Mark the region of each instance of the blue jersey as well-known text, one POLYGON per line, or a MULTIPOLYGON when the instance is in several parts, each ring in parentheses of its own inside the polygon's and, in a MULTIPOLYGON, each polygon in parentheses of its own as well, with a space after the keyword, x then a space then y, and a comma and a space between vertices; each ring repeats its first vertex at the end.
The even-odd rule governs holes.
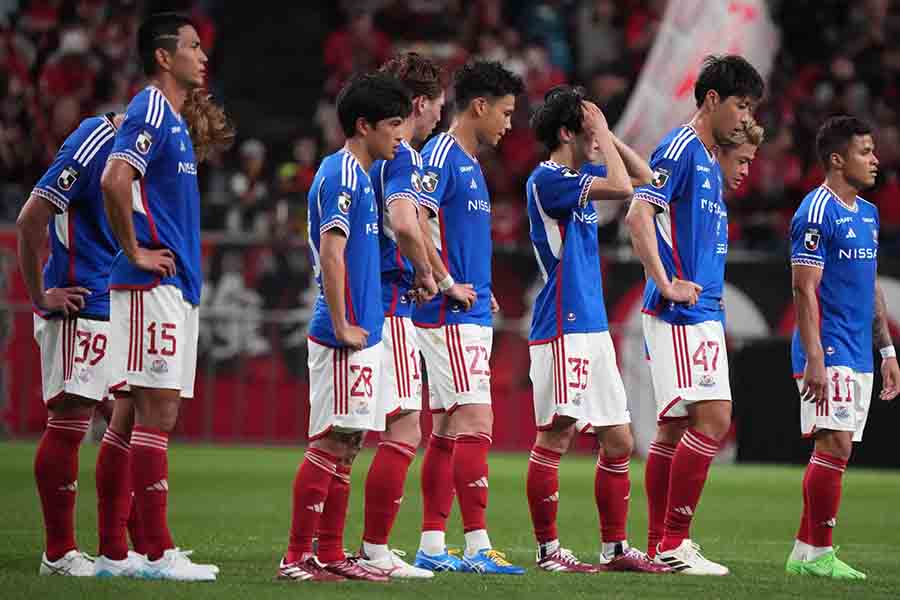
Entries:
POLYGON ((308 220, 309 244, 312 255, 316 280, 320 290, 309 327, 309 334, 312 339, 326 346, 339 347, 345 346, 336 339, 322 284, 321 264, 319 259, 321 235, 332 229, 338 229, 348 238, 344 254, 345 266, 345 316, 350 325, 357 325, 369 331, 367 348, 381 341, 384 317, 381 299, 381 288, 378 208, 369 176, 352 154, 344 149, 323 159, 313 181, 308 196, 308 220))
POLYGON ((200 233, 200 198, 195 155, 187 125, 157 88, 149 86, 135 96, 127 108, 125 120, 117 133, 109 160, 119 159, 129 163, 141 175, 132 184, 133 219, 138 246, 151 249, 168 248, 176 257, 176 276, 163 278, 134 266, 121 251, 113 262, 109 285, 113 289, 147 289, 160 285, 173 285, 179 288, 185 301, 199 306, 202 284, 200 233))
POLYGON ((705 321, 724 319, 723 287, 728 240, 727 208, 723 200, 721 171, 717 161, 690 126, 682 126, 669 133, 652 153, 650 163, 653 173, 652 183, 637 188, 633 197, 654 204, 659 210, 655 220, 659 255, 668 277, 692 281, 703 287, 698 302, 693 306, 672 303, 662 297, 654 281, 648 278, 644 292, 643 311, 672 324, 693 324, 705 321))
POLYGON ((79 315, 106 320, 109 315, 109 300, 108 283, 111 264, 119 248, 107 221, 100 184, 100 180, 116 131, 110 115, 85 119, 62 145, 52 164, 33 189, 32 194, 50 202, 58 214, 54 215, 50 231, 50 254, 43 275, 45 289, 75 286, 87 288, 92 293, 85 297, 85 305, 79 315))
POLYGON ((437 216, 432 221, 432 238, 446 268, 456 282, 472 284, 477 295, 474 305, 468 311, 442 293, 422 306, 413 308, 413 318, 416 324, 423 327, 437 327, 447 324, 474 324, 489 326, 493 323, 490 309, 492 240, 491 235, 491 203, 485 179, 477 159, 468 154, 450 134, 442 133, 431 139, 422 151, 423 164, 421 204, 437 216))
MULTIPOLYGON (((878 246, 879 214, 874 205, 858 197, 854 207, 847 206, 827 186, 821 185, 806 196, 793 217, 791 225, 791 264, 817 267, 823 270, 818 292, 820 315, 820 333, 826 366, 846 366, 858 372, 872 372, 872 337, 878 246)), ((792 343, 792 367, 795 375, 802 375, 806 365, 806 355, 798 332, 795 328, 792 343)))
POLYGON ((587 165, 579 172, 550 161, 544 161, 533 171, 526 184, 527 206, 531 238, 544 284, 535 302, 529 339, 531 344, 545 343, 567 333, 587 333, 607 331, 608 325, 603 296, 598 248, 597 214, 587 195, 595 176, 606 177, 606 167, 587 165))
POLYGON ((411 304, 407 295, 413 283, 413 268, 411 262, 401 254, 394 232, 390 225, 390 220, 387 209, 394 200, 405 199, 418 207, 421 184, 422 157, 405 140, 396 149, 395 158, 389 161, 381 160, 375 161, 370 170, 370 176, 378 204, 380 232, 382 297, 383 307, 385 316, 411 317, 411 304))

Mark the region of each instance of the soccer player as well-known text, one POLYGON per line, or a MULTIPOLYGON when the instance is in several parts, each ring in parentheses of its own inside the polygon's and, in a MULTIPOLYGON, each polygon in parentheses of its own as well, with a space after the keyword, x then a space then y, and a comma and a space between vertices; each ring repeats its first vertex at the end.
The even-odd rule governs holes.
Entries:
POLYGON ((764 140, 764 128, 756 123, 752 118, 745 125, 742 131, 734 136, 727 143, 721 144, 717 147, 717 157, 723 177, 723 181, 726 191, 733 192, 738 189, 748 174, 750 165, 754 159, 758 148, 764 140))
POLYGON ((595 474, 595 497, 601 525, 602 561, 606 570, 655 572, 669 571, 627 544, 626 535, 628 500, 630 494, 629 461, 633 446, 627 401, 607 323, 604 304, 598 248, 597 217, 592 201, 629 199, 633 192, 630 174, 639 185, 650 181, 651 171, 645 161, 612 134, 599 107, 584 99, 583 90, 562 85, 550 91, 531 119, 536 136, 550 150, 550 158, 536 167, 527 181, 526 190, 531 238, 545 284, 536 299, 529 339, 535 415, 538 431, 529 462, 526 487, 537 544, 537 567, 552 572, 596 573, 600 567, 583 562, 559 543, 556 521, 560 495, 558 465, 578 432, 576 426, 595 430, 600 446, 595 474), (598 164, 605 157, 607 166, 598 164))
POLYGON ((791 227, 792 286, 797 309, 797 323, 792 342, 793 373, 798 382, 802 436, 814 438, 814 449, 803 479, 803 509, 799 530, 786 566, 787 573, 842 579, 866 579, 866 575, 837 558, 831 541, 840 505, 842 480, 855 442, 861 442, 873 391, 872 345, 880 349, 883 386, 879 399, 888 401, 897 397, 900 371, 889 331, 885 298, 877 280, 879 214, 877 208, 858 195, 875 183, 878 164, 870 125, 855 117, 839 116, 828 119, 818 130, 815 150, 826 171, 825 181, 806 195, 793 217, 791 227))
POLYGON ((689 123, 670 131, 651 155, 652 183, 637 188, 626 218, 635 252, 644 266, 647 279, 643 305, 643 327, 658 415, 657 435, 650 449, 645 473, 649 510, 648 552, 659 562, 685 574, 726 575, 729 569, 705 558, 690 537, 690 527, 711 463, 731 424, 731 399, 723 324, 724 314, 723 295, 725 260, 727 252, 727 208, 723 201, 721 174, 713 148, 728 141, 748 123, 755 102, 762 96, 764 84, 756 69, 740 56, 708 56, 695 84, 694 93, 698 109, 689 123))
POLYGON ((507 562, 501 553, 494 550, 488 535, 485 516, 488 497, 488 454, 493 423, 491 404, 489 362, 492 344, 491 243, 491 201, 477 156, 480 145, 496 146, 509 128, 516 97, 524 90, 521 79, 496 62, 476 61, 464 66, 454 74, 454 89, 458 112, 450 132, 433 137, 424 147, 421 203, 429 212, 436 263, 432 265, 441 295, 414 309, 413 318, 429 381, 429 399, 434 431, 425 455, 422 476, 424 511, 422 536, 414 565, 431 570, 460 570, 482 573, 523 574, 524 570, 507 562), (467 545, 461 560, 447 552, 445 540, 446 521, 456 487, 467 545), (477 297, 469 304, 446 295, 457 282, 469 282, 477 297))
POLYGON ((278 577, 295 581, 330 581, 346 579, 389 581, 387 576, 363 566, 357 557, 346 557, 343 548, 343 533, 350 490, 351 465, 361 446, 366 431, 376 429, 382 355, 383 312, 379 236, 379 210, 369 173, 375 159, 394 160, 397 146, 403 142, 405 121, 412 108, 408 91, 396 78, 383 74, 361 76, 347 83, 337 98, 338 117, 347 140, 343 148, 322 161, 309 192, 309 242, 320 291, 309 328, 309 354, 310 390, 309 447, 294 479, 292 520, 288 550, 279 566, 278 577), (318 534, 318 556, 313 554, 313 539, 318 534))
POLYGON ((113 262, 110 274, 110 349, 112 364, 111 391, 132 396, 135 413, 130 445, 130 468, 136 516, 142 526, 147 555, 144 577, 192 581, 210 581, 216 578, 215 566, 195 564, 175 546, 168 528, 166 510, 168 495, 168 437, 176 422, 181 399, 193 397, 198 331, 198 309, 202 281, 200 247, 200 201, 193 144, 185 121, 179 114, 190 91, 203 85, 206 59, 195 28, 186 18, 170 13, 152 15, 138 30, 138 51, 150 85, 136 95, 127 108, 125 120, 118 131, 101 182, 109 224, 121 248, 113 262))
POLYGON ((385 318, 382 335, 383 353, 381 380, 378 401, 378 429, 384 430, 366 478, 365 489, 365 520, 360 559, 367 568, 395 578, 432 578, 433 572, 410 565, 388 547, 388 539, 402 501, 406 476, 421 439, 419 421, 422 401, 418 346, 411 318, 412 302, 428 300, 437 292, 418 219, 422 158, 410 143, 420 145, 432 131, 440 119, 444 98, 439 67, 418 53, 408 53, 392 58, 379 71, 396 76, 411 94, 413 110, 405 124, 404 141, 396 148, 393 160, 376 160, 369 171, 379 209, 379 240, 381 251, 382 304, 385 318))

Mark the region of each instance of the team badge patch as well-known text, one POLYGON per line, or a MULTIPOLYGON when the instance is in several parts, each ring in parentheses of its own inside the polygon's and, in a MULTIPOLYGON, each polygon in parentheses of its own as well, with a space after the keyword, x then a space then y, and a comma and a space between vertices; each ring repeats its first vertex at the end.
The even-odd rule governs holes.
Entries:
POLYGON ((439 176, 437 172, 433 171, 427 171, 424 175, 421 183, 422 187, 425 191, 429 193, 433 193, 436 189, 439 181, 439 176))
POLYGON ((144 129, 138 136, 135 143, 136 149, 142 154, 146 155, 149 151, 152 144, 152 135, 144 129))
POLYGON ((669 171, 663 168, 657 168, 653 173, 651 181, 652 186, 658 189, 663 188, 666 184, 668 180, 670 175, 669 171))
POLYGON ((416 193, 420 193, 422 190, 422 178, 419 172, 414 171, 411 176, 411 185, 413 189, 416 193))
POLYGON ((339 210, 344 214, 348 214, 352 203, 352 198, 348 192, 341 192, 338 197, 338 201, 337 202, 339 210))
POLYGON ((805 249, 812 252, 817 250, 818 248, 820 238, 820 234, 818 230, 814 228, 810 228, 805 232, 804 237, 804 245, 805 249))
POLYGON ((78 171, 71 166, 67 166, 60 174, 57 179, 57 184, 60 189, 64 191, 69 191, 76 181, 79 175, 78 171))

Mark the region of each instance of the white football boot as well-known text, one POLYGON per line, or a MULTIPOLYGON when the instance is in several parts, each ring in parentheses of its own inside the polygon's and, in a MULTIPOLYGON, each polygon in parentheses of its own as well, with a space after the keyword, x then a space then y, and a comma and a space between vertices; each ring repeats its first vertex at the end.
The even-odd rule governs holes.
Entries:
POLYGON ((702 575, 723 576, 729 574, 729 569, 723 565, 707 560, 700 552, 700 546, 685 538, 679 546, 671 550, 664 552, 658 550, 654 560, 657 564, 668 566, 673 572, 691 575, 702 575))
POLYGON ((391 578, 420 578, 425 579, 435 577, 432 571, 420 568, 409 564, 402 557, 407 554, 400 550, 392 549, 385 555, 375 559, 368 558, 361 548, 357 561, 367 569, 376 573, 387 576, 391 578))
POLYGON ((94 559, 85 553, 75 549, 68 551, 63 557, 55 561, 49 561, 47 557, 46 553, 42 554, 41 564, 39 570, 39 574, 43 576, 54 575, 85 577, 90 577, 94 575, 94 559))
POLYGON ((183 581, 216 581, 216 574, 210 565, 202 565, 193 563, 189 557, 190 553, 176 548, 165 550, 164 555, 155 561, 147 560, 144 577, 151 579, 161 579, 183 581))

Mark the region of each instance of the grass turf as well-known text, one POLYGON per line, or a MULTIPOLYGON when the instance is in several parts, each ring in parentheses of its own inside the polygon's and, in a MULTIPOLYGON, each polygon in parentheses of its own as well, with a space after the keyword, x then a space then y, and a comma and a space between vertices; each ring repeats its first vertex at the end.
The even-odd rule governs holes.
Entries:
MULTIPOLYGON (((294 584, 272 580, 285 544, 290 520, 290 487, 302 448, 175 446, 170 450, 170 523, 177 543, 195 550, 198 562, 215 562, 223 569, 216 583, 202 584, 121 580, 99 580, 36 576, 43 542, 40 507, 32 477, 33 443, 0 443, 0 479, 3 489, 0 497, 0 599, 21 598, 168 598, 254 598, 414 598, 423 599, 487 597, 546 598, 556 595, 567 598, 729 598, 885 598, 900 598, 900 529, 896 526, 900 495, 900 472, 849 469, 845 476, 843 503, 836 537, 844 560, 867 573, 869 581, 848 583, 786 576, 783 569, 799 516, 801 467, 714 466, 692 532, 707 556, 730 567, 733 575, 723 578, 618 574, 580 575, 550 574, 533 569, 534 542, 524 492, 527 454, 493 454, 491 458, 489 523, 492 542, 514 562, 530 567, 524 577, 443 574, 430 581, 380 584, 294 584)), ((587 560, 598 551, 598 530, 593 498, 593 461, 587 456, 568 456, 560 468, 561 498, 559 528, 563 544, 587 560)), ((96 550, 94 467, 97 446, 87 443, 82 450, 77 524, 80 547, 91 553, 96 550)), ((406 495, 391 544, 414 555, 421 515, 417 462, 411 470, 406 495)), ((363 453, 356 464, 345 541, 346 548, 356 550, 361 535, 363 481, 372 453, 363 453)), ((646 507, 642 481, 643 464, 634 462, 629 527, 631 542, 642 548, 646 542, 646 507)), ((450 546, 463 544, 456 507, 447 533, 450 546)))

